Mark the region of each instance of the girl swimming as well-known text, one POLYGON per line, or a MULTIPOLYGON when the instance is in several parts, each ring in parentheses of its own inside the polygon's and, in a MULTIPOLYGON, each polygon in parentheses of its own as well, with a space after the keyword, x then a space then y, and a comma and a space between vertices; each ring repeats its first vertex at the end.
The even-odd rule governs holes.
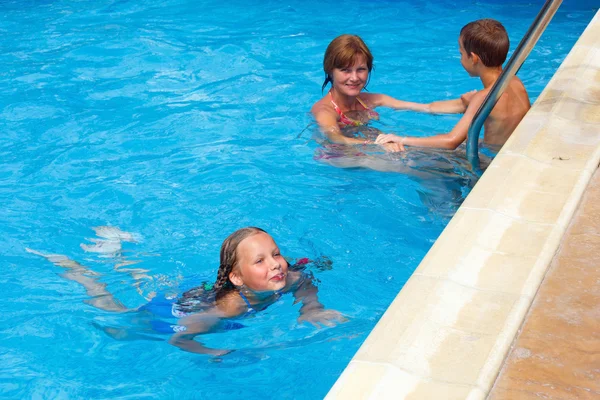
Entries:
MULTIPOLYGON (((260 228, 248 227, 237 230, 226 238, 221 247, 220 256, 220 265, 215 283, 211 285, 205 284, 187 291, 180 298, 170 299, 160 296, 155 297, 148 303, 136 309, 130 309, 121 304, 106 288, 106 284, 97 281, 97 274, 84 266, 64 256, 54 254, 48 255, 26 248, 29 253, 40 255, 57 265, 67 269, 63 277, 80 283, 92 298, 85 302, 99 309, 115 312, 136 312, 135 322, 150 323, 155 332, 173 334, 168 342, 185 351, 213 355, 224 355, 232 350, 208 348, 193 338, 204 333, 243 328, 242 324, 234 320, 260 312, 276 301, 285 293, 292 293, 296 302, 301 302, 299 322, 309 322, 316 326, 320 324, 331 326, 335 320, 342 322, 343 318, 338 311, 323 308, 317 297, 317 288, 313 283, 312 274, 301 271, 309 259, 300 259, 291 268, 271 236, 260 228), (158 318, 179 318, 177 324, 169 324, 158 318)), ((116 338, 141 336, 123 329, 103 328, 106 333, 116 338)))
POLYGON ((193 312, 179 320, 178 325, 184 328, 172 336, 170 342, 183 350, 197 353, 222 354, 223 350, 208 349, 193 338, 198 335, 208 332, 223 320, 249 315, 261 311, 279 299, 282 294, 292 292, 296 302, 301 302, 299 322, 305 321, 314 324, 332 325, 332 321, 344 319, 338 311, 323 308, 317 297, 317 289, 309 275, 289 266, 272 237, 262 229, 253 227, 239 229, 230 235, 222 244, 220 255, 221 262, 215 284, 208 291, 201 287, 186 292, 176 304, 176 309, 186 312, 193 312), (214 296, 214 306, 197 313, 193 313, 195 302, 204 303, 207 295, 214 296))

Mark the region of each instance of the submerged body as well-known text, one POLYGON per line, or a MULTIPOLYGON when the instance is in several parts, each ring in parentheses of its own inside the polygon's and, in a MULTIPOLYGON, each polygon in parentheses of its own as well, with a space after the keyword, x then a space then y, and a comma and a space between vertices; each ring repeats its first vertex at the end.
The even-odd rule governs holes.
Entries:
MULTIPOLYGON (((334 310, 328 310, 319 302, 311 274, 304 273, 301 267, 310 261, 302 259, 291 268, 271 236, 260 228, 250 227, 240 229, 230 235, 222 244, 220 266, 216 282, 211 285, 204 284, 187 291, 179 299, 152 295, 149 303, 137 309, 129 309, 116 299, 112 293, 106 289, 106 284, 99 281, 100 275, 63 255, 45 254, 30 249, 26 251, 41 256, 66 270, 62 277, 82 284, 90 298, 83 301, 99 309, 129 315, 135 326, 149 326, 153 332, 172 334, 168 342, 186 351, 212 355, 223 355, 233 350, 207 348, 193 338, 206 333, 239 329, 244 327, 238 320, 264 310, 286 293, 290 293, 302 304, 297 322, 309 322, 316 326, 320 324, 332 325, 334 320, 343 321, 341 314, 334 310), (169 323, 163 318, 177 318, 176 323, 169 323)), ((134 338, 149 337, 129 328, 102 327, 95 325, 113 337, 126 340, 134 338)))

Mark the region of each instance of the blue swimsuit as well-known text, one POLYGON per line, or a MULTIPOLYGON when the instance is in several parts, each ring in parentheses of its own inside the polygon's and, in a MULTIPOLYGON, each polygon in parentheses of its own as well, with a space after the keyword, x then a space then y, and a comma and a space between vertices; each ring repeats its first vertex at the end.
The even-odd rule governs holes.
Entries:
MULTIPOLYGON (((159 295, 154 298, 148 303, 140 307, 137 311, 145 311, 150 313, 157 318, 151 320, 150 322, 153 330, 159 333, 171 334, 175 332, 180 332, 186 330, 185 326, 170 323, 161 319, 167 318, 172 319, 173 317, 177 318, 181 318, 191 314, 180 310, 176 298, 167 298, 163 295, 159 295)), ((222 331, 236 330, 246 327, 243 324, 229 320, 222 320, 215 328, 222 331)), ((247 298, 239 291, 242 298, 249 308, 242 318, 257 312, 251 306, 247 298)))

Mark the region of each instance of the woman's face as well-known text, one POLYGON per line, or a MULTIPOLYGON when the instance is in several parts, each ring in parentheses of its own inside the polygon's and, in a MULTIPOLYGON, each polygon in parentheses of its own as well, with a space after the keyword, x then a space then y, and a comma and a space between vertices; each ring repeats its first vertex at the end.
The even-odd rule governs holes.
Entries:
POLYGON ((369 73, 367 64, 364 55, 358 55, 355 59, 355 61, 353 65, 343 68, 334 68, 332 75, 333 81, 333 86, 334 90, 341 94, 348 96, 358 96, 368 80, 369 73))
POLYGON ((278 247, 269 234, 261 232, 246 238, 240 242, 237 248, 238 256, 238 261, 237 266, 230 275, 230 279, 233 284, 237 286, 243 285, 252 290, 258 292, 282 290, 286 285, 288 268, 288 264, 281 254, 278 247))

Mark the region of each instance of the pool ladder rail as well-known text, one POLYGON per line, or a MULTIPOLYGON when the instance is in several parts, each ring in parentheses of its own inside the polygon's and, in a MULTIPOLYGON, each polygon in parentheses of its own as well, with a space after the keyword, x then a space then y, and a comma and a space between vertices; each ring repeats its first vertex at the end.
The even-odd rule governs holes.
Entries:
POLYGON ((545 30, 547 26, 561 4, 563 0, 547 0, 530 27, 508 61, 504 69, 476 113, 469 127, 467 139, 467 157, 472 166, 473 170, 480 174, 478 148, 478 141, 480 132, 484 122, 489 115, 510 82, 510 79, 515 76, 537 42, 545 30))

